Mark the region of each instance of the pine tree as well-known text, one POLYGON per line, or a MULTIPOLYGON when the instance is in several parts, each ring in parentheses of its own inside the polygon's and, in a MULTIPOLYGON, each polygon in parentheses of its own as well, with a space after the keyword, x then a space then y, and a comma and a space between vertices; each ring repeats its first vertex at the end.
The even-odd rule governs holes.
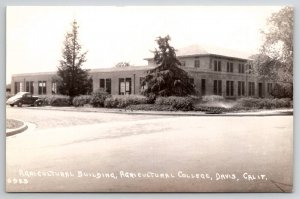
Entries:
POLYGON ((78 31, 79 25, 78 27, 77 23, 75 19, 72 24, 72 31, 67 33, 65 37, 64 46, 62 54, 62 60, 60 60, 60 65, 58 68, 57 76, 58 74, 60 80, 57 85, 59 93, 65 95, 72 97, 83 94, 87 94, 92 92, 92 80, 88 73, 88 71, 81 68, 84 62, 86 62, 86 56, 87 52, 81 53, 81 46, 78 41, 78 31))
POLYGON ((157 66, 156 68, 150 70, 141 85, 147 88, 142 92, 147 96, 184 96, 195 93, 194 85, 191 83, 187 72, 180 68, 179 67, 181 64, 176 56, 175 49, 169 45, 170 35, 165 37, 158 37, 156 41, 158 45, 158 49, 159 50, 155 49, 154 54, 154 60, 157 66))

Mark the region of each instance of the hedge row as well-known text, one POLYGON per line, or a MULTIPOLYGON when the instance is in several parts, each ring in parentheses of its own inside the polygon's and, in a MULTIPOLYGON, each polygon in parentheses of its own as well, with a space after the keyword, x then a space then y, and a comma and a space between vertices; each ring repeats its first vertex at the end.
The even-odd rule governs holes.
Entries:
POLYGON ((105 99, 104 103, 104 107, 111 108, 124 108, 130 105, 143 104, 147 104, 148 102, 148 101, 147 97, 139 95, 114 95, 110 97, 105 99))
MULTIPOLYGON (((178 110, 185 111, 192 111, 190 110, 198 111, 214 113, 219 113, 223 112, 244 110, 261 109, 288 108, 293 108, 293 102, 290 98, 275 99, 263 98, 265 99, 257 98, 242 98, 237 100, 234 104, 234 106, 230 106, 230 108, 225 108, 218 105, 218 103, 212 103, 215 102, 223 101, 222 97, 209 96, 202 98, 202 103, 195 103, 195 99, 192 97, 178 97, 174 96, 168 97, 160 97, 156 98, 155 103, 150 105, 151 99, 144 96, 138 95, 114 95, 112 96, 104 92, 100 91, 96 91, 91 95, 84 95, 73 98, 72 103, 69 97, 61 95, 54 95, 42 97, 44 105, 57 106, 68 106, 72 104, 77 107, 82 106, 89 104, 95 107, 118 108, 125 108, 139 110, 170 110, 174 111, 178 110)), ((227 103, 225 101, 221 103, 227 103)))
POLYGON ((74 96, 72 103, 75 107, 83 106, 87 104, 90 104, 91 102, 92 96, 90 95, 83 95, 75 97, 74 96))
POLYGON ((56 106, 70 106, 71 104, 71 102, 70 97, 62 95, 52 95, 48 96, 44 96, 40 98, 43 100, 43 104, 45 105, 56 106))
POLYGON ((274 99, 266 98, 261 99, 257 98, 242 98, 237 100, 237 105, 236 103, 235 107, 240 109, 244 108, 253 109, 265 109, 284 108, 289 108, 293 107, 293 103, 290 98, 283 98, 279 99, 275 98, 274 99))
POLYGON ((174 110, 178 110, 187 111, 193 110, 193 99, 190 97, 179 97, 171 96, 169 97, 160 97, 156 99, 155 104, 160 105, 170 105, 174 110))

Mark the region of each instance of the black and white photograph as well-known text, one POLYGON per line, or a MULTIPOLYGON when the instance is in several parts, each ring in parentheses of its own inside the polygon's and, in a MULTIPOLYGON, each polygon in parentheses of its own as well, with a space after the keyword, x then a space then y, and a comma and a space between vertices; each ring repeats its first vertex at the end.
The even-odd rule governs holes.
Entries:
POLYGON ((294 7, 290 6, 6 6, 6 174, 5 178, 6 192, 164 192, 276 192, 293 192, 294 167, 293 156, 293 42, 294 7))

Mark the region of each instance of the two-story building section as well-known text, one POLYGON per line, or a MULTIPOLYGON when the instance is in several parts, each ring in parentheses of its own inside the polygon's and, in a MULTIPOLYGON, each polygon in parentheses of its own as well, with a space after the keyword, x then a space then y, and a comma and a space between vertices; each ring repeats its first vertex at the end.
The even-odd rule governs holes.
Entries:
MULTIPOLYGON (((267 82, 260 79, 252 73, 251 65, 251 61, 248 56, 238 52, 205 46, 194 45, 177 50, 177 57, 181 63, 181 68, 188 72, 191 78, 192 83, 195 85, 196 95, 202 96, 207 95, 220 95, 230 99, 234 99, 246 96, 255 97, 269 97, 273 85, 271 82, 267 82)), ((119 68, 115 67, 111 68, 95 69, 89 70, 93 80, 93 90, 101 89, 113 95, 141 94, 141 81, 146 75, 148 70, 157 66, 152 58, 145 58, 148 62, 148 66, 132 66, 119 68)), ((12 94, 21 91, 27 91, 37 95, 44 95, 57 94, 57 86, 55 80, 56 71, 47 73, 38 73, 16 74, 12 76, 11 87, 12 94)))

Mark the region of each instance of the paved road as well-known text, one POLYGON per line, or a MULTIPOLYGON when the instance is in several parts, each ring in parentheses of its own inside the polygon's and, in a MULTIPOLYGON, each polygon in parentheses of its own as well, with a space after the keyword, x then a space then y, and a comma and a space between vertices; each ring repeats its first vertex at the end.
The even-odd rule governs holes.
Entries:
POLYGON ((8 138, 6 142, 7 186, 7 191, 20 191, 90 192, 120 191, 124 192, 139 191, 156 192, 175 191, 182 192, 189 191, 196 192, 200 191, 209 192, 215 191, 224 192, 270 191, 275 192, 292 191, 292 149, 293 137, 292 128, 293 116, 252 117, 199 117, 145 116, 103 113, 89 113, 77 112, 36 110, 21 108, 7 108, 7 118, 20 119, 37 124, 37 128, 8 138))

